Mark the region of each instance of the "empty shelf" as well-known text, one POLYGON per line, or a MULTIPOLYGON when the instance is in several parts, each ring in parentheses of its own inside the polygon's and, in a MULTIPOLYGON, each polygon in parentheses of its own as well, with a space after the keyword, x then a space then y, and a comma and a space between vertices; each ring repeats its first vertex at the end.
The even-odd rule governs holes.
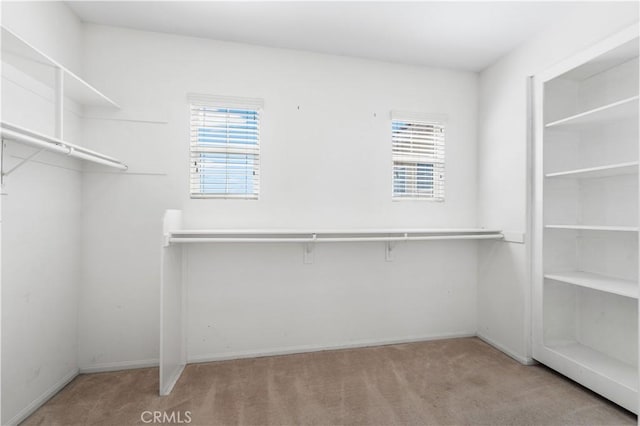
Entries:
POLYGON ((545 345, 548 349, 602 376, 633 391, 637 391, 638 387, 638 376, 636 368, 612 357, 583 345, 577 342, 573 341, 571 342, 550 342, 545 345))
POLYGON ((581 230, 605 231, 626 232, 638 232, 639 228, 631 226, 604 226, 582 225, 558 224, 552 225, 545 225, 545 228, 550 229, 558 229, 581 230))
POLYGON ((638 297, 638 283, 630 280, 625 280, 587 272, 576 271, 544 274, 544 278, 583 287, 614 294, 637 299, 638 297))
POLYGON ((64 76, 64 96, 82 105, 118 108, 120 107, 112 100, 58 62, 48 56, 6 28, 2 26, 2 60, 15 66, 26 74, 50 87, 55 86, 54 73, 55 69, 60 69, 64 76))
POLYGON ((562 177, 571 178, 596 178, 616 176, 624 175, 637 174, 638 172, 638 161, 634 162, 629 162, 595 167, 571 170, 549 173, 545 175, 548 178, 562 177))
POLYGON ((638 113, 638 102, 639 96, 636 95, 607 105, 551 122, 545 125, 546 128, 560 127, 569 129, 591 124, 600 124, 614 121, 626 118, 637 117, 638 113))

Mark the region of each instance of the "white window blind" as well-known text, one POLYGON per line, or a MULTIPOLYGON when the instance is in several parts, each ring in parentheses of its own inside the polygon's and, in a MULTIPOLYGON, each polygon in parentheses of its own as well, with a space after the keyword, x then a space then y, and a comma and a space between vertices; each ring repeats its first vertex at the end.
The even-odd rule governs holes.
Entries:
POLYGON ((393 171, 393 187, 392 198, 396 200, 413 199, 443 201, 445 185, 444 171, 445 167, 445 128, 444 119, 437 119, 422 117, 418 114, 404 114, 392 113, 392 149, 393 171))
POLYGON ((260 116, 262 105, 261 100, 197 95, 189 95, 190 113, 190 192, 192 198, 230 198, 257 199, 259 194, 260 178, 260 116))

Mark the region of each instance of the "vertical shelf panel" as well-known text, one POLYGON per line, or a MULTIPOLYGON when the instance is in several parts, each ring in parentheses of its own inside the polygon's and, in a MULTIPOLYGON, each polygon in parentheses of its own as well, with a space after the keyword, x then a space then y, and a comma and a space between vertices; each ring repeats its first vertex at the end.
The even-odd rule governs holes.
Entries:
MULTIPOLYGON (((179 378, 186 364, 186 351, 184 325, 184 315, 183 250, 181 246, 164 244, 166 245, 162 248, 161 259, 160 335, 160 364, 159 391, 160 395, 169 395, 179 378)), ((181 212, 174 210, 168 210, 165 214, 163 228, 165 236, 173 229, 179 229, 181 225, 181 212)))

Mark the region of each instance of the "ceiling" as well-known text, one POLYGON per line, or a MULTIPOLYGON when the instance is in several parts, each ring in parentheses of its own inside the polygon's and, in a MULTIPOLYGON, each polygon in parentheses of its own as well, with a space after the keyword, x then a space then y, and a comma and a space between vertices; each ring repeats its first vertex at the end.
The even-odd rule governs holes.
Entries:
POLYGON ((276 2, 216 1, 202 2, 180 1, 72 1, 67 3, 82 21, 135 29, 192 36, 260 45, 366 58, 410 64, 432 66, 473 71, 480 71, 524 41, 547 26, 565 19, 585 4, 581 2, 450 2, 380 2, 376 1, 334 2, 323 1, 309 2, 276 2))

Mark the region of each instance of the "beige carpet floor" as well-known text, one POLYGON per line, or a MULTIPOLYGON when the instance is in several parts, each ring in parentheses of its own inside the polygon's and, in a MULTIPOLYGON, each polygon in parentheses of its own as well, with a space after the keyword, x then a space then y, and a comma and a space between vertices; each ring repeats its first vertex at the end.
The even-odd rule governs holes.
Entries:
POLYGON ((562 425, 610 425, 637 424, 636 416, 542 366, 523 366, 475 337, 427 342, 188 365, 170 396, 158 397, 158 369, 152 368, 116 372, 80 375, 22 424, 27 425, 63 425, 86 424, 117 425, 142 424, 153 419, 153 411, 166 416, 155 419, 175 424, 210 425, 562 425))

